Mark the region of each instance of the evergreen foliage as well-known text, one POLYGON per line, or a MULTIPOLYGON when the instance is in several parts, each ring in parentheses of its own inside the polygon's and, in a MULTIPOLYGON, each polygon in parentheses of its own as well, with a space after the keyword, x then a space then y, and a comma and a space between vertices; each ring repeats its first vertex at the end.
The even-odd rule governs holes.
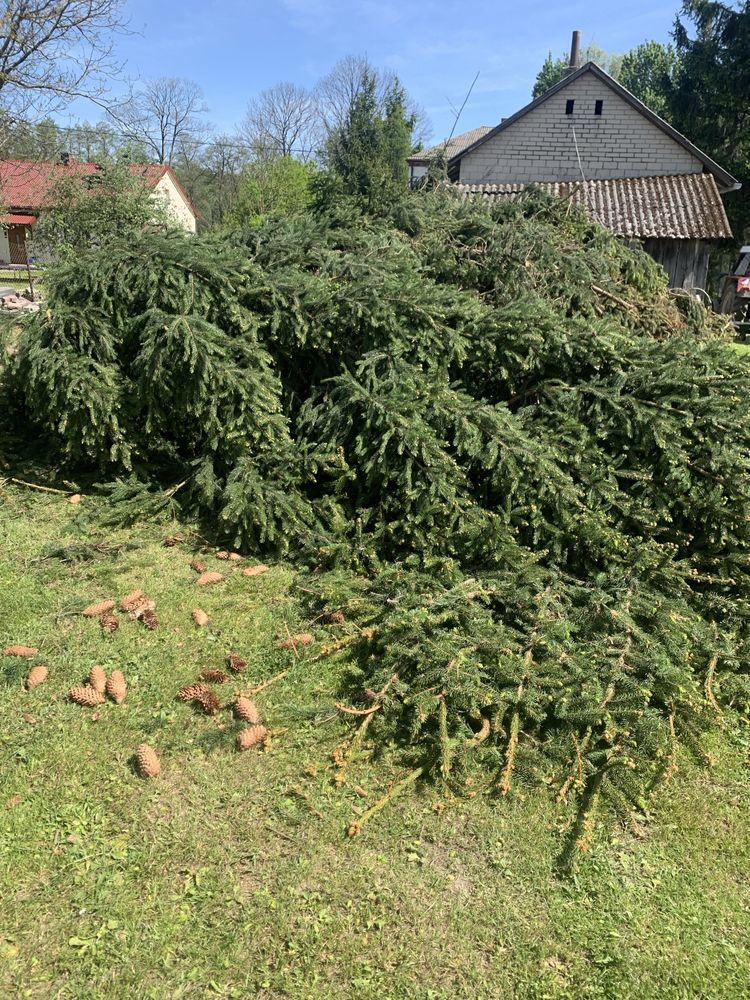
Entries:
POLYGON ((738 242, 745 242, 750 234, 750 198, 747 193, 750 180, 750 135, 748 131, 745 95, 750 85, 750 0, 727 4, 710 0, 684 0, 673 34, 680 64, 671 96, 671 122, 742 182, 742 188, 727 199, 727 214, 738 242))
POLYGON ((355 197, 371 211, 381 211, 398 199, 408 181, 407 157, 413 149, 412 134, 417 121, 415 115, 407 111, 406 93, 396 79, 389 85, 382 99, 378 92, 378 79, 369 69, 365 69, 356 91, 353 95, 344 122, 329 135, 325 151, 326 162, 333 175, 340 179, 341 190, 347 195, 355 197))
POLYGON ((658 266, 564 203, 537 195, 488 210, 437 190, 404 197, 389 220, 366 217, 346 201, 316 215, 267 220, 230 245, 152 234, 83 255, 50 276, 47 310, 25 324, 11 380, 25 418, 57 439, 68 456, 122 476, 130 471, 181 486, 177 499, 224 525, 232 540, 251 549, 289 550, 318 570, 304 581, 318 611, 342 608, 352 631, 343 647, 356 653, 351 689, 383 692, 366 727, 382 746, 396 745, 421 773, 457 782, 467 767, 481 766, 501 795, 523 780, 541 780, 582 806, 575 836, 585 847, 600 794, 623 805, 643 804, 655 779, 674 770, 677 742, 699 747, 700 733, 723 711, 747 711, 750 602, 750 430, 747 420, 750 367, 723 343, 719 323, 690 299, 671 296, 658 266))

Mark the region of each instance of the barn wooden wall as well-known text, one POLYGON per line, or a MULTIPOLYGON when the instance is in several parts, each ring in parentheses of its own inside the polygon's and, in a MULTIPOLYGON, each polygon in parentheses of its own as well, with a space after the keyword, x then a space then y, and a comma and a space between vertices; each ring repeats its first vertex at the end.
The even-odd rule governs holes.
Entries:
POLYGON ((706 289, 709 261, 710 243, 697 239, 671 239, 653 238, 644 240, 643 245, 645 250, 664 267, 668 274, 670 287, 697 288, 706 289))

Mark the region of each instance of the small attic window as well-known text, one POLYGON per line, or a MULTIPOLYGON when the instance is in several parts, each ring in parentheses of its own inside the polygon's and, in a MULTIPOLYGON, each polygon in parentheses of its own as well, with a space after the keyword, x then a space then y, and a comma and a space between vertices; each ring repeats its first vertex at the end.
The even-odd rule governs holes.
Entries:
POLYGON ((603 109, 603 100, 600 99, 595 101, 595 108, 594 112, 595 116, 601 116, 603 109))
POLYGON ((574 99, 567 99, 566 102, 566 109, 565 111, 566 115, 572 115, 574 111, 574 106, 575 102, 574 99))

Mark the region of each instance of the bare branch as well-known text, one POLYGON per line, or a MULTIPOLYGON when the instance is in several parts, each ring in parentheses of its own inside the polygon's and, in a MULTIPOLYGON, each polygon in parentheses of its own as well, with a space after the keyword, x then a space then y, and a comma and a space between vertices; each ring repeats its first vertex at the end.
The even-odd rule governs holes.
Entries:
POLYGON ((77 97, 101 98, 109 81, 120 69, 112 55, 113 34, 127 30, 121 14, 124 0, 5 0, 0 6, 0 106, 5 114, 19 118, 39 117, 59 110, 77 97))
POLYGON ((201 118, 207 111, 200 87, 193 81, 176 78, 161 78, 147 82, 119 106, 109 109, 109 116, 132 143, 142 146, 153 159, 160 163, 172 163, 178 155, 187 151, 191 144, 205 138, 208 132, 207 123, 201 118))
POLYGON ((317 102, 313 94, 301 87, 289 82, 284 82, 264 91, 250 102, 240 133, 260 159, 270 156, 294 156, 304 160, 311 159, 319 145, 318 128, 319 119, 317 102))

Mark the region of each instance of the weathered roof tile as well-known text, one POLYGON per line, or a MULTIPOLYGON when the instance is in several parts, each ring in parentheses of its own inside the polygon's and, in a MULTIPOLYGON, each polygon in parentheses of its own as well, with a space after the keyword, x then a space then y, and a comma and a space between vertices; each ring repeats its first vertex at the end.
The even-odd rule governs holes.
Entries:
MULTIPOLYGON (((732 234, 723 204, 713 175, 706 172, 680 175, 624 178, 575 182, 541 182, 532 186, 560 197, 569 197, 573 203, 582 205, 591 217, 619 236, 639 238, 710 239, 730 238, 732 234)), ((491 202, 501 199, 520 200, 531 186, 520 184, 457 184, 457 188, 464 197, 478 197, 491 202)))

